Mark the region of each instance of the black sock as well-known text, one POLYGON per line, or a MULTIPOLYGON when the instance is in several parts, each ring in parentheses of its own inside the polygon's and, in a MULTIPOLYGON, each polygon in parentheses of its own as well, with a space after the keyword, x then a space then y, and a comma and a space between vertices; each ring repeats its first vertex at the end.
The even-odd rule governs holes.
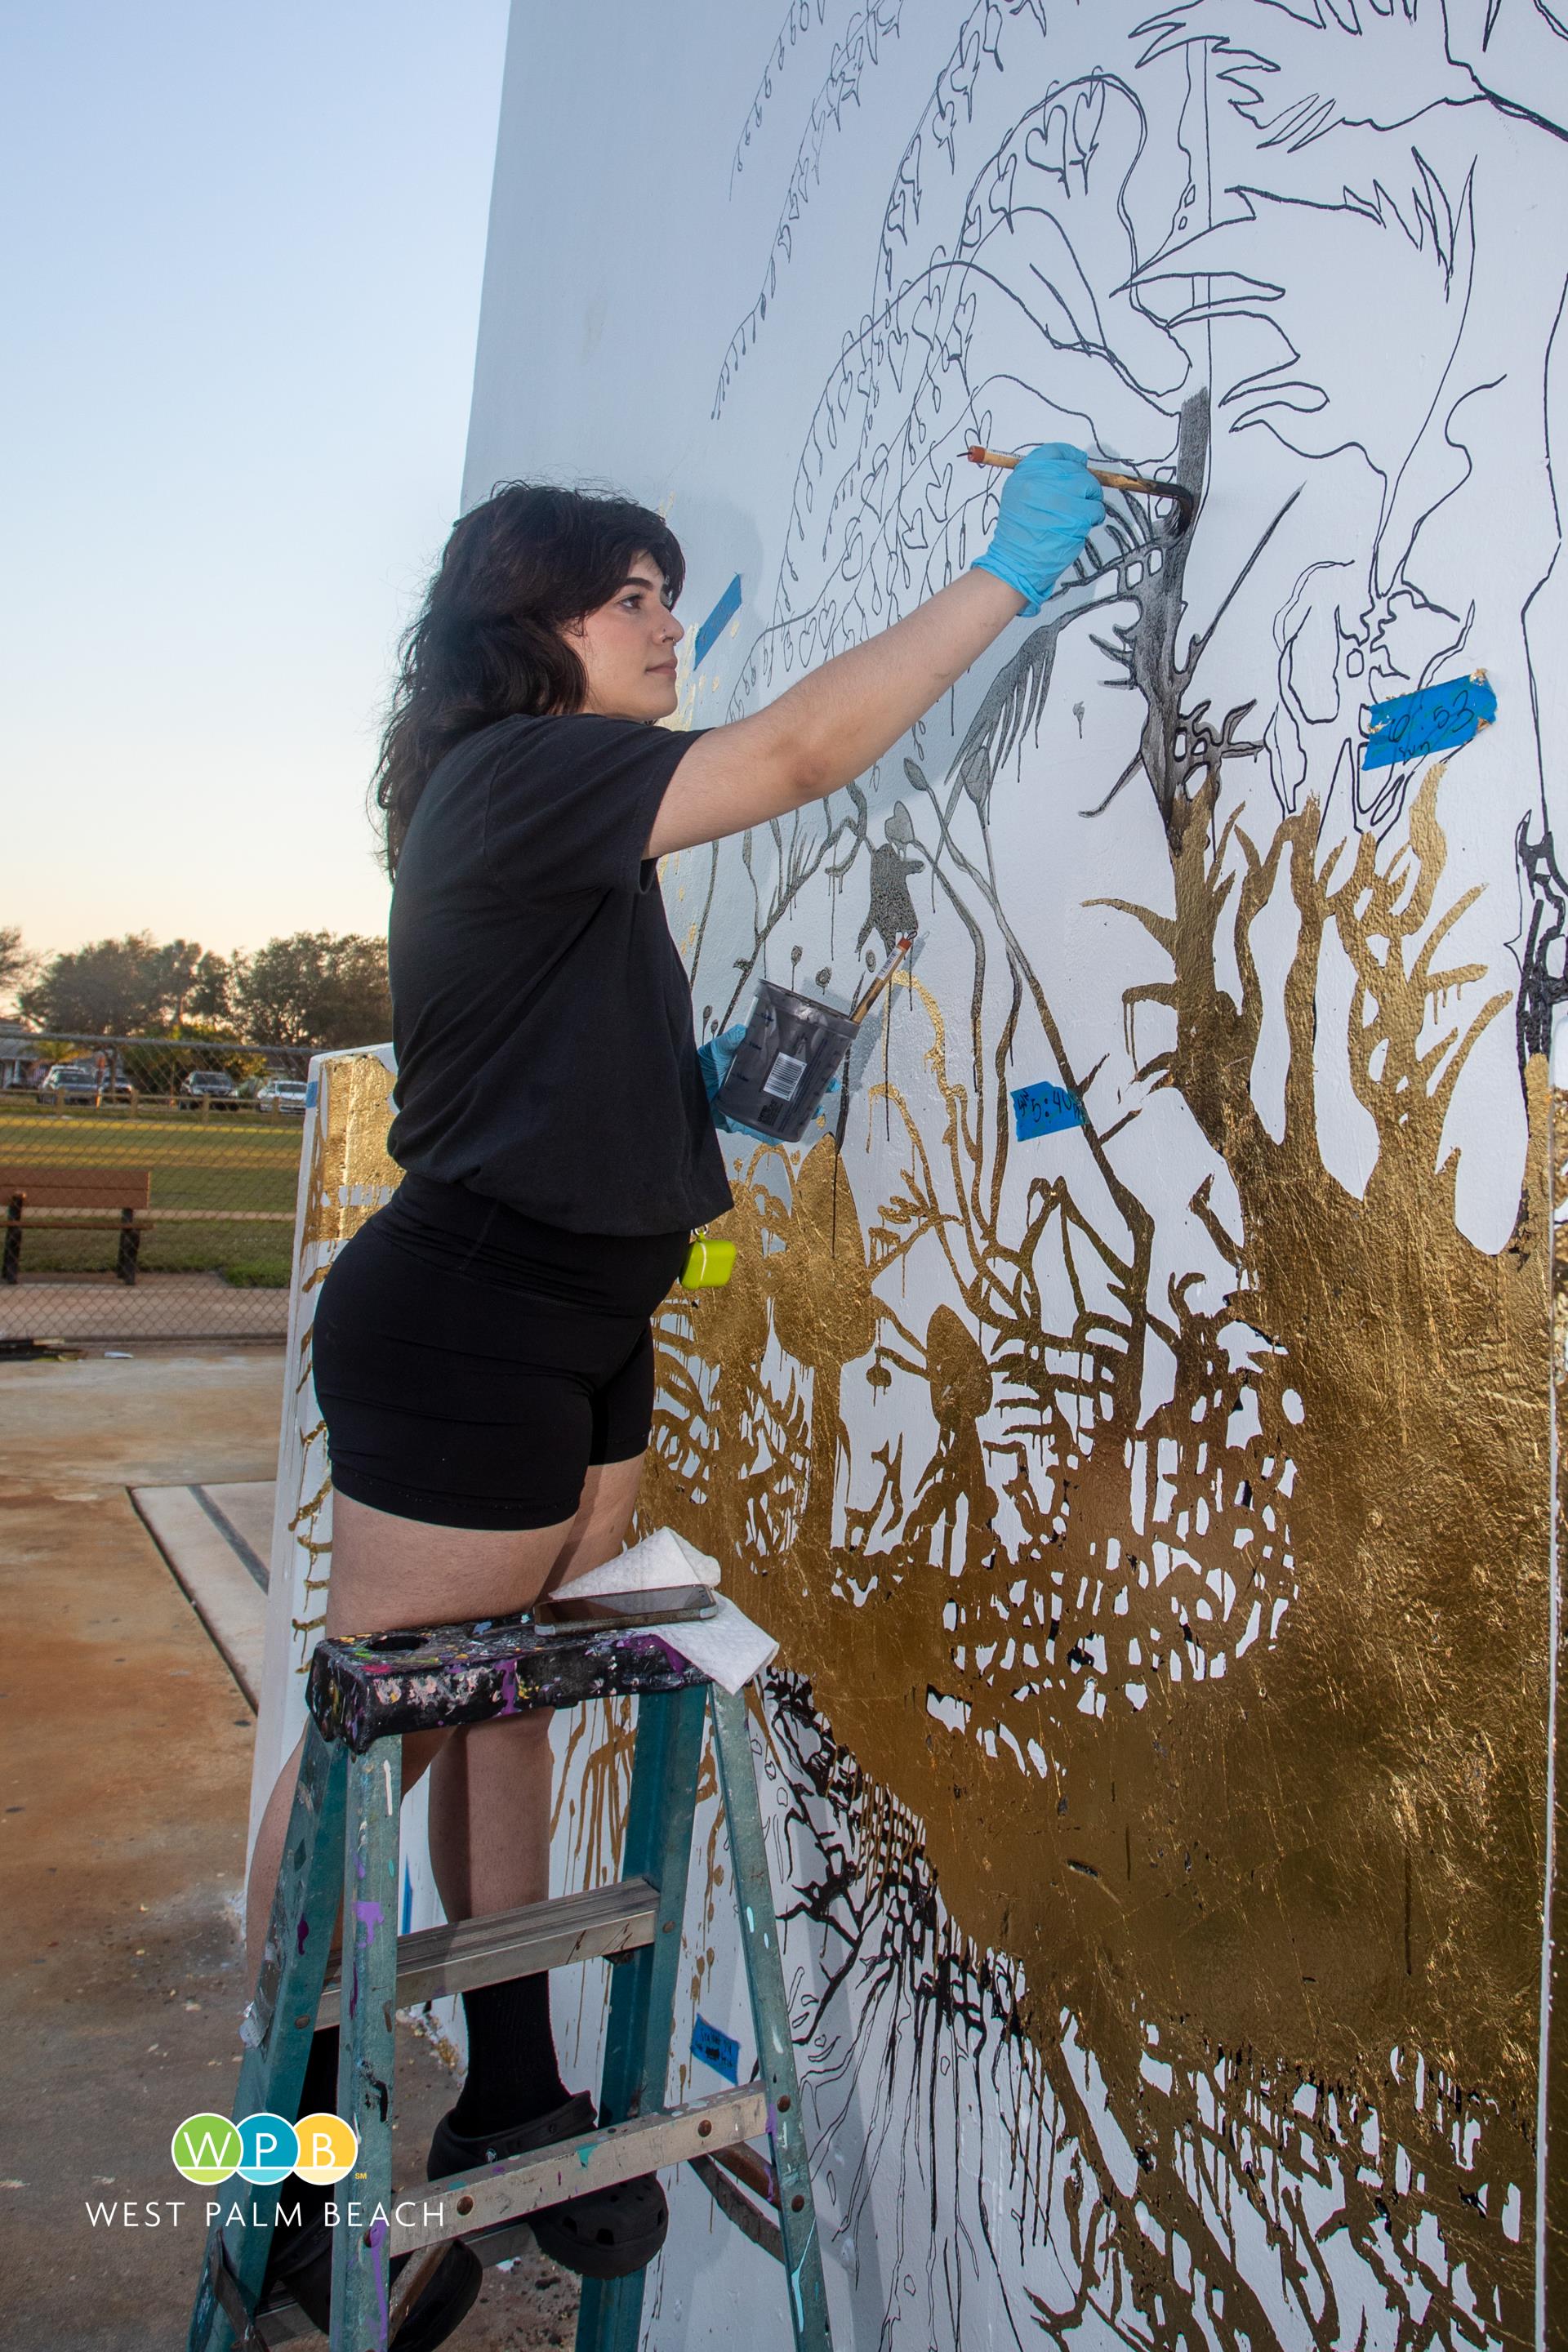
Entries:
POLYGON ((561 2079, 551 2024, 547 1971, 465 1991, 462 1996, 468 2027, 469 2070, 450 2126, 461 2137, 471 2137, 527 2124, 563 2103, 568 2095, 561 2079))
POLYGON ((318 2030, 312 2037, 298 2110, 300 2116, 337 2112, 338 2074, 340 2059, 340 2033, 337 2026, 318 2030))
MULTIPOLYGON (((312 2038, 297 2113, 300 2116, 337 2111, 337 2079, 340 2046, 339 2030, 335 2027, 317 2030, 312 2038)), ((279 2213, 300 2212, 298 2223, 280 2221, 274 2241, 268 2275, 300 2234, 322 2214, 327 2200, 336 2192, 324 2185, 291 2179, 279 2190, 279 2213)))

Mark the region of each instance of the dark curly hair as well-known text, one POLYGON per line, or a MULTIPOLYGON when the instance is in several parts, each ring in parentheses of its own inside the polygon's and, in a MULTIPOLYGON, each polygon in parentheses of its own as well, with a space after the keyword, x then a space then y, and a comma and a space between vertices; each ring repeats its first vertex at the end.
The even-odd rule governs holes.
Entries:
POLYGON ((637 555, 646 552, 661 570, 671 604, 684 584, 685 561, 678 541, 658 516, 634 501, 612 495, 521 483, 502 484, 454 526, 420 612, 401 640, 399 667, 374 781, 374 801, 384 815, 386 871, 395 874, 403 842, 426 782, 443 757, 469 733, 510 715, 563 715, 580 709, 588 687, 582 663, 561 630, 610 601, 637 555))

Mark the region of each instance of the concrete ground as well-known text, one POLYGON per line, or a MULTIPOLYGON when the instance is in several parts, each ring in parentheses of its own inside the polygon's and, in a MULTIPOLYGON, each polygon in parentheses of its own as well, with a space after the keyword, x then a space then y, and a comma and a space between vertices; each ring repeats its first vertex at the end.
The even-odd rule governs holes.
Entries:
MULTIPOLYGON (((200 2196, 174 2173, 168 2141, 185 2116, 229 2107, 237 2064, 237 2016, 247 1996, 237 1935, 253 1720, 241 1691, 130 1502, 129 1487, 258 1481, 272 1475, 281 1387, 279 1351, 216 1349, 0 1365, 0 1598, 9 1633, 0 1675, 0 2348, 19 2352, 135 2352, 183 2343, 204 2234, 200 2196)), ((531 2252, 507 2273, 489 2272, 482 2301, 451 2341, 464 2352, 566 2345, 574 2328, 575 2283, 531 2252)), ((405 2033, 398 2055, 399 2176, 418 2175, 430 2125, 454 2095, 452 2078, 427 2045, 405 2033)))

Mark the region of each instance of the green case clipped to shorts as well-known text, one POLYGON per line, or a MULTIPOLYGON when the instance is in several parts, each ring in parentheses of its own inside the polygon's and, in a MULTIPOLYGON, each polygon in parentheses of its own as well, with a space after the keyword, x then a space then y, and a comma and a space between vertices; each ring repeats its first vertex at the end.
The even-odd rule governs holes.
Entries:
POLYGON ((721 1287, 729 1285, 737 1254, 735 1244, 731 1242, 709 1238, 704 1227, 692 1238, 680 1276, 683 1286, 693 1288, 721 1287))

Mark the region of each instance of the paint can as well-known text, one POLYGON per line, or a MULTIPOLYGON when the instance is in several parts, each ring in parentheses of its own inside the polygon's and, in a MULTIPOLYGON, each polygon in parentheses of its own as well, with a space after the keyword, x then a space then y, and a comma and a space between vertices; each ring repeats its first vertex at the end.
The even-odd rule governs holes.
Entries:
POLYGON ((828 1084, 856 1038, 858 1024, 855 1016, 768 981, 762 981, 749 1017, 743 1040, 738 1045, 716 1098, 716 1107, 737 1124, 783 1142, 799 1141, 817 1111, 828 1084))

